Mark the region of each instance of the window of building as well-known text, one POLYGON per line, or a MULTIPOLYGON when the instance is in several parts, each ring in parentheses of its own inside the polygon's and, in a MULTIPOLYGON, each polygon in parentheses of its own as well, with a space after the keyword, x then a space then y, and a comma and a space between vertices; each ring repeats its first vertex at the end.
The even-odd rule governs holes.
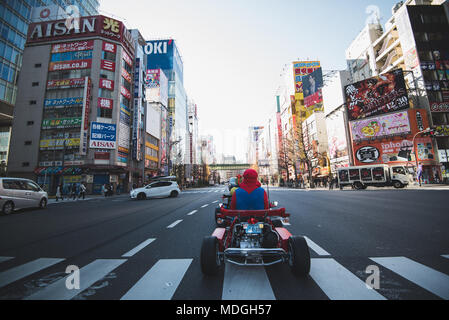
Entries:
POLYGON ((27 121, 27 126, 30 126, 34 125, 34 121, 27 121))
POLYGON ((28 162, 23 162, 22 165, 22 167, 29 167, 30 165, 30 163, 28 162))
POLYGON ((113 91, 101 88, 99 90, 99 97, 111 99, 113 99, 114 95, 113 94, 114 92, 113 91))
POLYGON ((115 72, 110 71, 101 69, 100 72, 100 78, 105 79, 114 80, 115 78, 115 72))
POLYGON ((36 105, 37 103, 37 101, 35 100, 30 100, 29 103, 31 105, 36 105))
POLYGON ((116 60, 116 53, 109 52, 103 51, 102 52, 102 58, 103 60, 107 60, 115 62, 116 60))
POLYGON ((97 108, 97 117, 112 119, 112 109, 101 108, 97 108))
POLYGON ((38 63, 33 66, 36 68, 41 68, 42 66, 42 64, 40 63, 38 63))
POLYGON ((32 86, 35 87, 39 86, 39 82, 32 82, 32 86))
POLYGON ((32 141, 25 141, 25 143, 23 144, 27 145, 31 145, 32 143, 32 141))

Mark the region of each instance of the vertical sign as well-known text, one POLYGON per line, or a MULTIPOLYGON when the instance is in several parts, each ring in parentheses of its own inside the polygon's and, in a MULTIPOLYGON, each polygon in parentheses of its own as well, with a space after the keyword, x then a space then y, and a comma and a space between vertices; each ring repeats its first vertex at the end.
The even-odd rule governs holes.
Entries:
POLYGON ((87 153, 87 137, 89 126, 90 103, 91 89, 91 80, 89 77, 85 77, 85 82, 83 102, 82 117, 82 121, 80 137, 80 155, 86 155, 87 153))

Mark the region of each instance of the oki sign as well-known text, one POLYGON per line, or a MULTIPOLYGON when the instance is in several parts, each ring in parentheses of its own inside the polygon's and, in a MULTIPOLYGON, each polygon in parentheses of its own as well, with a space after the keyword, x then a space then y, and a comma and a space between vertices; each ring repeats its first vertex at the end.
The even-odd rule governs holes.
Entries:
POLYGON ((170 40, 166 41, 157 41, 147 42, 147 44, 144 48, 144 50, 145 54, 149 55, 166 54, 168 53, 168 45, 170 45, 172 41, 173 40, 170 40))

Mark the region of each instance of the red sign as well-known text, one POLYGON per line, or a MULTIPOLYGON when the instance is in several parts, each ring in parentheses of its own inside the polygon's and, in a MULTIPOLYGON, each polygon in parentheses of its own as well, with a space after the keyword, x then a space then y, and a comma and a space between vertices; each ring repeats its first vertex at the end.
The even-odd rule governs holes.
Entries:
POLYGON ((107 60, 101 60, 101 69, 112 71, 114 72, 115 70, 115 63, 107 60))
POLYGON ((92 60, 78 60, 74 61, 56 62, 49 63, 49 71, 57 71, 68 70, 83 69, 87 69, 91 68, 92 62, 92 60))
POLYGON ((130 83, 132 82, 132 79, 130 74, 123 68, 122 69, 122 77, 127 81, 130 83))
POLYGON ((109 160, 110 158, 110 153, 108 152, 95 152, 94 155, 94 159, 99 160, 109 160))
POLYGON ((125 98, 130 99, 131 99, 131 95, 130 93, 125 87, 121 86, 121 93, 125 98))
POLYGON ((47 83, 47 89, 58 89, 75 88, 79 88, 84 87, 85 82, 85 78, 78 78, 76 79, 53 80, 49 80, 47 83))
POLYGON ((88 120, 89 120, 90 106, 91 87, 91 79, 89 78, 87 82, 87 88, 85 100, 85 107, 84 126, 84 130, 86 130, 87 131, 89 127, 88 120))
POLYGON ((98 106, 99 108, 108 109, 112 109, 113 107, 113 101, 112 99, 102 98, 98 98, 98 106))
POLYGON ((52 45, 52 48, 51 53, 58 53, 71 52, 82 51, 93 50, 94 46, 94 40, 87 40, 89 41, 84 41, 65 43, 60 43, 52 45))
POLYGON ((128 65, 132 67, 133 62, 132 61, 128 54, 124 51, 123 52, 123 59, 128 65))
POLYGON ((100 79, 100 82, 99 87, 105 89, 110 90, 114 90, 114 82, 113 80, 105 79, 100 79))
POLYGON ((103 41, 103 48, 102 46, 103 51, 114 53, 116 53, 116 48, 117 48, 115 44, 111 43, 110 43, 103 41))

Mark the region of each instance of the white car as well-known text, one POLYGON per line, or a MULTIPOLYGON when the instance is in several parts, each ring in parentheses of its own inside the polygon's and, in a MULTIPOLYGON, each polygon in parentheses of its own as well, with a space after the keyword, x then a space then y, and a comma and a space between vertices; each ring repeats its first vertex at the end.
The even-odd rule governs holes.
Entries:
POLYGON ((177 197, 181 192, 177 183, 172 181, 156 181, 144 187, 131 190, 130 195, 131 199, 144 200, 148 198, 167 197, 177 197))
POLYGON ((0 178, 0 205, 1 209, 4 214, 11 214, 14 210, 18 209, 34 207, 38 207, 42 209, 46 207, 48 202, 48 194, 44 191, 33 181, 27 179, 17 178, 0 178))

